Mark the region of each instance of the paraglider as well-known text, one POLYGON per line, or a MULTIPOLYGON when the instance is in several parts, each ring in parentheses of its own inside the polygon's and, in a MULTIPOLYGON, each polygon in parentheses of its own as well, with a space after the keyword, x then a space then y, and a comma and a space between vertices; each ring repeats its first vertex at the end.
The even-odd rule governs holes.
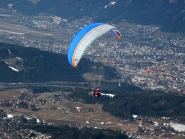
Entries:
MULTIPOLYGON (((89 25, 88 25, 81 29, 74 37, 71 42, 68 50, 68 54, 67 55, 69 64, 75 68, 77 68, 77 66, 86 50, 88 49, 92 42, 93 43, 97 38, 101 37, 104 34, 110 31, 112 34, 118 38, 121 38, 121 33, 113 26, 108 24, 102 23, 94 23, 89 25)), ((100 95, 100 93, 99 84, 98 87, 93 93, 93 96, 99 97, 100 95)))
POLYGON ((71 42, 68 51, 68 60, 71 66, 76 67, 78 67, 77 66, 85 51, 90 45, 91 43, 97 39, 97 38, 110 31, 111 32, 118 38, 122 37, 121 36, 121 33, 113 26, 107 24, 101 23, 93 23, 81 29, 75 36, 71 42))
POLYGON ((99 85, 98 88, 94 90, 95 91, 91 94, 96 97, 100 97, 100 94, 101 96, 99 85))

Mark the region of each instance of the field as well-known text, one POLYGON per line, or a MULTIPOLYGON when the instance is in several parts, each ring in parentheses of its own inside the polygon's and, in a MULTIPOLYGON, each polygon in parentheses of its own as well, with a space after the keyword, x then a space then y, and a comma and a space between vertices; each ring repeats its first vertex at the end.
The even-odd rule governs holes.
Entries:
MULTIPOLYGON (((127 121, 124 121, 118 118, 114 117, 103 111, 102 110, 102 105, 98 104, 86 104, 62 99, 53 103, 50 102, 51 98, 56 92, 52 92, 54 93, 44 93, 38 94, 37 99, 38 100, 43 99, 47 100, 45 104, 39 104, 39 106, 37 106, 41 109, 37 112, 26 109, 14 108, 16 109, 10 109, 6 107, 0 107, 0 109, 1 109, 5 110, 8 114, 17 115, 24 115, 27 117, 35 117, 39 119, 41 119, 50 123, 58 124, 62 123, 69 124, 78 124, 87 126, 91 126, 99 128, 103 128, 120 129, 127 131, 134 132, 136 132, 138 128, 138 124, 132 124, 127 121)), ((25 90, 24 87, 23 89, 19 89, 3 91, 0 91, 1 100, 4 100, 17 99, 17 98, 13 96, 19 96, 21 92, 21 91, 25 90)))
POLYGON ((18 98, 17 98, 22 92, 23 90, 24 92, 25 88, 21 89, 14 89, 10 90, 0 91, 0 101, 7 100, 18 100, 18 98))
MULTIPOLYGON (((42 118, 45 122, 46 121, 58 124, 61 123, 73 123, 77 124, 93 126, 101 128, 106 128, 108 127, 112 129, 122 129, 121 123, 122 124, 124 124, 124 121, 122 121, 118 118, 111 116, 108 114, 102 111, 102 106, 98 104, 93 104, 95 105, 89 104, 84 104, 82 103, 65 100, 62 100, 52 105, 49 103, 44 104, 46 105, 40 106, 41 110, 34 116, 42 118), (94 112, 90 112, 89 110, 94 110, 94 112), (76 109, 79 108, 79 110, 76 109), (120 125, 117 124, 120 123, 120 125)), ((43 94, 42 97, 43 99, 43 94)))

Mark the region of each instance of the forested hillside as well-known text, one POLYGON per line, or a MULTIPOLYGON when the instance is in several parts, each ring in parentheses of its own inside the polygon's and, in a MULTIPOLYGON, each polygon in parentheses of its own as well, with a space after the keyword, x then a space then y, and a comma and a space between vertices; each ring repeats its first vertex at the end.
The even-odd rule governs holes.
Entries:
POLYGON ((85 128, 79 129, 74 127, 70 127, 66 125, 62 125, 58 127, 56 126, 46 126, 42 125, 40 126, 34 125, 30 126, 29 124, 28 128, 31 128, 38 132, 41 132, 46 134, 50 134, 52 135, 52 139, 128 139, 128 137, 124 134, 119 131, 115 131, 108 129, 101 129, 85 128))
POLYGON ((103 105, 103 110, 109 113, 114 116, 124 119, 128 119, 132 117, 133 114, 142 115, 140 116, 154 117, 159 118, 163 116, 167 117, 171 117, 173 119, 178 119, 182 122, 185 122, 185 96, 176 94, 167 94, 163 92, 158 92, 146 91, 135 88, 135 90, 129 91, 126 90, 132 89, 132 86, 128 86, 123 88, 122 87, 122 91, 112 91, 102 90, 103 93, 110 93, 115 95, 115 97, 111 98, 108 96, 102 96, 98 98, 93 98, 92 95, 86 94, 87 90, 81 90, 83 89, 77 90, 77 89, 71 94, 68 97, 73 99, 74 100, 78 101, 79 99, 83 99, 85 103, 91 104, 98 103, 103 105))
MULTIPOLYGON (((88 60, 82 59, 79 65, 78 70, 69 65, 66 55, 58 54, 45 51, 42 51, 35 48, 27 48, 19 46, 1 43, 0 44, 0 82, 36 82, 57 81, 82 82, 86 80, 82 77, 84 73, 89 72, 89 68, 83 68, 83 65, 87 65, 88 60), (14 70, 19 68, 19 71, 14 70)), ((115 69, 109 67, 105 67, 105 74, 106 78, 119 78, 117 77, 115 69)))

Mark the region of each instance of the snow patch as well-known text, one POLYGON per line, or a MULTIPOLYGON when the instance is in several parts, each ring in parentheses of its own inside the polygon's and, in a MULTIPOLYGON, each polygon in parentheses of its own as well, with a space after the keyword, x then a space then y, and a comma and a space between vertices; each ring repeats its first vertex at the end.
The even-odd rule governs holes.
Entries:
POLYGON ((133 114, 132 116, 133 118, 137 118, 137 115, 133 114))
POLYGON ((178 131, 177 130, 179 131, 177 132, 184 132, 185 130, 185 125, 176 123, 170 122, 170 126, 174 128, 174 130, 178 131))
POLYGON ((38 119, 36 119, 37 123, 40 123, 40 120, 38 119))
POLYGON ((22 60, 22 58, 18 57, 16 57, 17 59, 22 60))
POLYGON ((105 8, 105 10, 108 6, 113 5, 117 2, 115 0, 114 2, 110 2, 110 4, 106 5, 105 8))
POLYGON ((114 5, 116 2, 111 2, 110 4, 114 5))
POLYGON ((31 120, 33 118, 25 117, 27 120, 31 120))
POLYGON ((13 116, 14 115, 7 114, 8 119, 9 118, 12 118, 13 116))
POLYGON ((8 66, 8 67, 17 72, 20 70, 13 68, 15 67, 8 66))
POLYGON ((83 107, 76 107, 77 110, 83 107))
POLYGON ((13 4, 8 4, 8 7, 11 8, 12 8, 13 4))
POLYGON ((101 93, 101 95, 102 95, 108 96, 112 98, 116 95, 112 94, 101 93))

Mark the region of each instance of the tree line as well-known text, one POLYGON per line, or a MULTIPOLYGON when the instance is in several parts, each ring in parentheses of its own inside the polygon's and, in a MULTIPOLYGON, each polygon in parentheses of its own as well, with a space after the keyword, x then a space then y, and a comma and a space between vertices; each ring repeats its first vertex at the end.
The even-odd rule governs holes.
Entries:
MULTIPOLYGON (((133 114, 140 115, 146 117, 154 117, 159 118, 164 116, 166 117, 170 117, 173 119, 178 119, 182 122, 185 122, 185 97, 184 95, 169 93, 165 93, 161 91, 156 92, 150 91, 107 91, 107 93, 111 93, 116 95, 112 98, 111 98, 107 96, 102 96, 98 98, 94 98, 89 92, 91 91, 89 90, 78 89, 73 91, 73 93, 68 95, 69 98, 73 98, 73 100, 78 101, 79 99, 83 99, 83 102, 86 103, 90 104, 94 103, 98 103, 103 105, 102 109, 112 115, 123 119, 129 119, 131 118, 133 114)), ((106 92, 106 90, 103 91, 106 92)))

